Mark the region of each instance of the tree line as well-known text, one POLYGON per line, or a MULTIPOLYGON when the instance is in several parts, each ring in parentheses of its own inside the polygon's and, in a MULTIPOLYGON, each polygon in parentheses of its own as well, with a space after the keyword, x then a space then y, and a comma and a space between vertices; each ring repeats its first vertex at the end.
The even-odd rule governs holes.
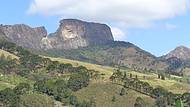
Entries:
POLYGON ((125 71, 124 73, 118 70, 117 71, 113 73, 113 74, 110 78, 110 80, 114 83, 116 83, 122 85, 126 88, 132 89, 136 91, 149 96, 155 99, 156 99, 156 103, 155 101, 156 106, 161 107, 173 106, 177 105, 177 101, 179 100, 181 101, 189 107, 190 105, 190 93, 179 94, 175 94, 171 92, 168 91, 162 87, 157 87, 155 88, 151 86, 148 82, 141 81, 139 80, 137 75, 133 78, 131 73, 129 76, 128 76, 125 71))

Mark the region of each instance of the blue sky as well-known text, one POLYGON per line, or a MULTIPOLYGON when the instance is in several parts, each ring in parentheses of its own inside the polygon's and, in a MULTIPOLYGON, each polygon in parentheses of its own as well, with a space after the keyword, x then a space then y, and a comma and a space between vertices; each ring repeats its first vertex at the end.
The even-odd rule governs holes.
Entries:
POLYGON ((59 25, 59 21, 63 18, 75 18, 84 20, 89 21, 94 21, 108 24, 112 29, 114 36, 117 40, 121 40, 131 42, 135 44, 141 48, 148 51, 157 56, 165 54, 176 47, 182 45, 190 47, 190 19, 189 0, 151 0, 155 2, 151 2, 148 0, 125 0, 127 1, 119 0, 105 0, 103 3, 102 0, 79 0, 81 1, 73 0, 18 0, 20 1, 12 0, 1 0, 0 14, 0 23, 5 24, 27 24, 33 27, 41 26, 45 26, 49 32, 53 32, 57 29, 59 25), (109 2, 109 5, 106 4, 109 2), (85 3, 85 7, 83 6, 85 3))

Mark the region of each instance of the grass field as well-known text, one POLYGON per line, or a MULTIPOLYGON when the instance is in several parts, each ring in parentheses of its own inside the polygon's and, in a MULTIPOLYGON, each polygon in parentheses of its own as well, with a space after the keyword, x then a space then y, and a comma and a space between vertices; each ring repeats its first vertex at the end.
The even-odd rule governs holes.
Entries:
POLYGON ((16 75, 6 75, 0 74, 0 90, 2 90, 6 88, 13 88, 20 83, 29 83, 32 87, 32 85, 34 82, 23 77, 16 75))
POLYGON ((88 63, 74 60, 59 58, 57 58, 47 57, 54 61, 58 61, 62 63, 69 63, 73 65, 74 66, 85 66, 86 68, 98 71, 101 73, 105 74, 105 77, 108 78, 111 76, 115 68, 106 66, 104 66, 93 64, 88 63))
MULTIPOLYGON (((6 75, 0 74, 0 90, 2 90, 6 88, 13 88, 20 83, 25 82, 30 83, 28 84, 32 84, 32 81, 29 80, 20 76, 16 75, 6 75)), ((12 59, 18 59, 20 58, 6 51, 0 49, 0 57, 3 53, 5 57, 11 56, 12 59)))
MULTIPOLYGON (((166 78, 166 80, 162 80, 157 78, 157 74, 153 73, 143 73, 131 71, 126 70, 122 70, 123 72, 127 72, 129 76, 130 73, 134 75, 133 76, 137 75, 140 80, 148 82, 148 83, 154 87, 156 87, 161 86, 170 91, 175 93, 179 93, 179 94, 181 93, 190 92, 190 84, 183 83, 176 80, 182 79, 180 78, 182 77, 175 76, 171 76, 171 78, 166 78), (144 78, 145 76, 145 80, 144 78)), ((69 63, 73 65, 74 66, 79 66, 81 65, 87 67, 88 69, 92 69, 100 72, 105 74, 105 77, 107 81, 108 79, 112 74, 114 70, 115 71, 116 68, 105 66, 98 65, 92 64, 87 63, 73 60, 66 59, 60 58, 53 58, 49 57, 51 60, 58 61, 62 63, 69 63)))
POLYGON ((12 59, 16 59, 14 58, 19 59, 19 57, 17 57, 17 56, 10 53, 6 51, 0 49, 0 57, 3 53, 5 57, 11 56, 12 59))
POLYGON ((147 82, 152 86, 155 87, 161 86, 170 91, 175 93, 179 93, 179 94, 181 93, 190 92, 190 85, 188 84, 177 81, 177 80, 181 78, 182 77, 175 76, 171 76, 171 78, 167 78, 164 80, 158 79, 156 74, 152 73, 144 74, 146 73, 140 73, 132 71, 127 73, 129 74, 129 73, 133 74, 133 76, 137 75, 140 80, 147 82))
POLYGON ((96 83, 92 83, 87 87, 80 90, 75 93, 74 93, 81 102, 84 100, 90 101, 88 100, 93 99, 94 99, 97 107, 133 107, 136 99, 138 97, 140 97, 144 99, 146 103, 146 107, 152 107, 152 106, 154 103, 154 99, 153 99, 150 97, 139 93, 132 90, 127 90, 126 88, 126 94, 122 96, 119 95, 120 92, 122 87, 108 82, 101 82, 96 83), (115 96, 115 102, 112 101, 113 96, 115 96))

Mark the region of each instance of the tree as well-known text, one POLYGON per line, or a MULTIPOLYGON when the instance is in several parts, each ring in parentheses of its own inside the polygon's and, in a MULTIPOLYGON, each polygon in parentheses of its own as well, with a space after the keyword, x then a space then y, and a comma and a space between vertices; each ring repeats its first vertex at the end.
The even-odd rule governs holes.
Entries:
POLYGON ((46 95, 34 93, 35 94, 26 94, 21 96, 20 99, 19 103, 19 107, 54 107, 54 103, 52 99, 46 95))
POLYGON ((176 102, 176 106, 174 107, 184 107, 184 105, 182 101, 180 100, 182 99, 178 99, 176 102))
POLYGON ((147 94, 151 94, 153 90, 153 89, 152 85, 151 87, 149 83, 145 82, 142 83, 143 92, 145 92, 147 94))
POLYGON ((70 95, 70 104, 76 106, 78 104, 77 97, 72 95, 71 97, 70 95))
POLYGON ((3 104, 10 105, 15 99, 13 98, 16 98, 16 95, 12 89, 8 88, 5 89, 1 91, 0 92, 0 102, 5 103, 3 104))
POLYGON ((190 93, 184 93, 182 96, 182 98, 183 102, 185 102, 189 107, 190 105, 190 93))
POLYGON ((156 102, 156 106, 159 107, 166 107, 167 104, 166 99, 165 97, 161 96, 159 97, 157 97, 156 102))
POLYGON ((26 83, 20 83, 20 84, 16 86, 13 90, 15 93, 15 94, 20 95, 26 94, 30 89, 30 85, 26 83))
POLYGON ((89 84, 90 78, 87 72, 82 72, 75 74, 71 75, 71 76, 68 81, 68 86, 71 90, 76 91, 82 88, 83 87, 85 87, 89 84))
POLYGON ((63 75, 65 68, 65 63, 64 65, 63 63, 59 65, 58 69, 59 69, 58 73, 62 73, 63 75))
POLYGON ((167 90, 166 90, 162 87, 158 87, 154 89, 153 88, 152 94, 157 97, 164 96, 168 93, 167 90))
POLYGON ((58 70, 58 63, 57 62, 53 62, 47 66, 46 70, 49 72, 53 72, 58 70))
POLYGON ((159 75, 158 73, 158 79, 162 78, 161 77, 160 73, 159 75))
POLYGON ((120 92, 120 96, 121 96, 125 95, 125 89, 123 87, 120 92))
POLYGON ((30 74, 30 70, 26 68, 22 69, 20 69, 19 73, 18 71, 18 75, 25 77, 26 76, 30 74))
POLYGON ((129 77, 132 78, 132 75, 131 72, 129 77))
POLYGON ((138 77, 139 76, 135 75, 135 79, 138 79, 138 77))
POLYGON ((127 77, 127 75, 125 71, 122 79, 122 81, 126 79, 127 77))
POLYGON ((145 103, 143 99, 141 97, 137 97, 136 101, 135 102, 134 107, 145 107, 145 103))
POLYGON ((167 104, 173 106, 175 103, 175 96, 172 92, 168 92, 166 96, 167 102, 167 104))
POLYGON ((164 80, 165 80, 165 76, 163 75, 161 75, 161 79, 164 80))
POLYGON ((114 96, 112 96, 112 100, 110 101, 115 102, 116 101, 116 97, 114 96))
POLYGON ((56 100, 60 101, 64 101, 62 100, 68 98, 71 96, 71 91, 68 87, 65 81, 63 80, 57 80, 54 85, 53 94, 56 100))

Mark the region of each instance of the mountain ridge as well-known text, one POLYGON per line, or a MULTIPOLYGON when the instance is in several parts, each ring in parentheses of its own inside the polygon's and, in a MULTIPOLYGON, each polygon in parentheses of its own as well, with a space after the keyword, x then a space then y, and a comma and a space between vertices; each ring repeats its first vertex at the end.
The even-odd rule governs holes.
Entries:
MULTIPOLYGON (((180 47, 176 49, 170 53, 165 56, 159 57, 159 58, 148 52, 131 43, 127 42, 115 41, 114 40, 110 27, 105 24, 96 23, 92 22, 87 22, 75 19, 62 19, 60 23, 59 27, 55 33, 48 34, 46 29, 42 26, 43 27, 37 27, 33 28, 29 26, 24 24, 8 25, 0 25, 0 32, 5 36, 0 36, 10 41, 15 43, 20 46, 34 50, 41 50, 49 54, 54 55, 60 56, 72 59, 94 63, 102 65, 117 66, 121 66, 135 70, 140 71, 148 70, 149 71, 153 70, 156 71, 161 71, 163 72, 167 70, 174 72, 178 69, 190 64, 183 64, 184 60, 181 63, 181 58, 177 59, 172 57, 183 51, 183 53, 180 57, 187 56, 183 59, 188 59, 186 57, 190 57, 188 53, 190 53, 190 50, 184 47, 180 47)), ((180 70, 176 72, 181 72, 180 70)), ((190 61, 185 62, 186 63, 190 61)))
POLYGON ((112 36, 111 28, 105 24, 96 23, 92 22, 86 22, 81 20, 73 19, 64 19, 60 21, 60 23, 59 27, 56 32, 49 34, 48 34, 46 29, 42 26, 43 27, 37 27, 33 28, 29 26, 24 24, 6 25, 2 25, 1 24, 0 29, 5 35, 8 38, 13 42, 17 44, 26 48, 36 49, 40 50, 41 49, 47 50, 45 49, 50 49, 54 48, 59 49, 76 49, 82 47, 91 46, 99 44, 105 44, 105 43, 110 41, 114 41, 113 34, 112 36))

